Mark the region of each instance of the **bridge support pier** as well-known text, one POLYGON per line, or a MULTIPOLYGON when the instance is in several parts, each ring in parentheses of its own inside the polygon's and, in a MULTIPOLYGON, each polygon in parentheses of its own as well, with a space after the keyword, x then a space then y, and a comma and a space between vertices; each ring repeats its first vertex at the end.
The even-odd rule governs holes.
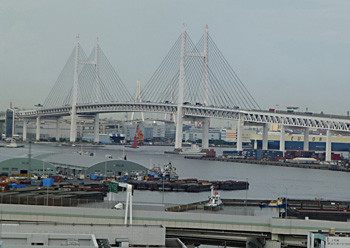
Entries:
POLYGON ((27 121, 25 120, 23 120, 23 132, 22 137, 23 135, 22 140, 25 142, 27 139, 27 121))
POLYGON ((94 143, 99 143, 100 139, 99 141, 99 114, 97 114, 95 115, 94 124, 94 143))
POLYGON ((60 137, 59 126, 60 118, 57 118, 56 121, 56 129, 55 136, 56 142, 59 142, 60 141, 60 137))
POLYGON ((281 126, 280 133, 281 131, 280 138, 280 143, 279 150, 283 152, 284 154, 285 150, 285 127, 286 126, 282 125, 281 126))
POLYGON ((183 129, 183 121, 182 110, 182 106, 178 105, 177 117, 176 126, 175 146, 175 151, 182 151, 182 147, 183 129))
MULTIPOLYGON (((242 141, 243 141, 242 138, 243 126, 244 124, 241 118, 241 117, 240 115, 237 123, 237 143, 236 147, 237 151, 241 151, 243 150, 242 141)), ((254 145, 255 147, 255 142, 254 145)))
POLYGON ((305 128, 304 133, 304 145, 303 147, 304 151, 309 151, 309 128, 305 128))
POLYGON ((40 116, 38 116, 36 120, 36 141, 40 141, 40 122, 41 124, 40 116))
POLYGON ((209 133, 210 119, 208 118, 204 118, 202 124, 203 122, 202 129, 203 127, 202 138, 202 151, 207 151, 209 148, 209 133))
POLYGON ((263 127, 263 134, 262 149, 264 150, 268 150, 268 134, 269 128, 268 124, 264 124, 263 127))
POLYGON ((331 161, 331 147, 332 131, 328 129, 327 131, 326 142, 326 152, 325 161, 331 161))
POLYGON ((257 138, 256 140, 255 138, 254 143, 253 149, 257 150, 258 146, 257 148, 257 138))

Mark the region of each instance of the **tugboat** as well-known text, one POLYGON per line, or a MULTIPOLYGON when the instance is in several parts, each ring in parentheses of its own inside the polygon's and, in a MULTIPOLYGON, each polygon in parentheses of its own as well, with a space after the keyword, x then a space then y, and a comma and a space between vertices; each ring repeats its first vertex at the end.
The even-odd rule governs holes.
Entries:
POLYGON ((208 203, 204 204, 204 210, 209 210, 216 211, 222 209, 223 203, 220 198, 220 196, 215 188, 215 193, 214 190, 214 186, 211 186, 211 197, 210 195, 208 203))
POLYGON ((173 179, 177 180, 178 179, 178 175, 176 171, 176 168, 173 166, 172 165, 170 161, 168 164, 164 166, 163 173, 164 177, 166 178, 173 179))

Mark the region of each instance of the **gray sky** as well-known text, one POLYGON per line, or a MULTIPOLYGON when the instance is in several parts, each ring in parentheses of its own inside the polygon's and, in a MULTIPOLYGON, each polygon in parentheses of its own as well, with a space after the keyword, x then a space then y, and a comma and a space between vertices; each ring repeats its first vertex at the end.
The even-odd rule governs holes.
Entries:
POLYGON ((137 79, 145 84, 180 34, 183 22, 187 24, 189 33, 194 43, 201 38, 205 24, 209 24, 209 33, 221 51, 259 104, 264 108, 280 106, 300 106, 304 111, 307 106, 309 111, 345 114, 350 108, 348 101, 350 74, 349 68, 350 64, 350 1, 346 0, 250 0, 128 0, 50 0, 0 0, 0 109, 5 109, 11 100, 18 107, 29 107, 43 102, 56 80, 74 46, 76 33, 80 35, 83 48, 89 55, 97 36, 105 53, 130 91, 134 91, 137 79))

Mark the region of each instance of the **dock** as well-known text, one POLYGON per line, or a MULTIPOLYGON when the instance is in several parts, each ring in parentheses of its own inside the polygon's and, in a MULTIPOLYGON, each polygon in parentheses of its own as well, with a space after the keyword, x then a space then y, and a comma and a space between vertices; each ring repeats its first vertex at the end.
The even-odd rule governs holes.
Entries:
MULTIPOLYGON (((346 208, 350 205, 350 201, 338 201, 315 199, 287 199, 289 208, 308 209, 316 209, 323 210, 321 209, 333 210, 337 210, 346 208)), ((274 200, 270 199, 247 199, 249 200, 243 199, 221 199, 225 206, 230 206, 241 207, 246 206, 255 207, 259 207, 261 203, 268 203, 274 200)), ((192 203, 169 207, 164 210, 171 212, 184 212, 189 210, 202 209, 202 204, 208 202, 208 200, 202 201, 192 203)))
POLYGON ((195 159, 199 160, 216 161, 225 162, 246 163, 251 164, 268 165, 284 167, 306 168, 308 169, 329 170, 335 171, 350 172, 350 168, 341 167, 337 165, 317 164, 294 163, 289 163, 281 161, 268 161, 262 160, 240 159, 227 158, 213 157, 209 157, 201 156, 203 157, 193 156, 185 156, 186 159, 195 159))

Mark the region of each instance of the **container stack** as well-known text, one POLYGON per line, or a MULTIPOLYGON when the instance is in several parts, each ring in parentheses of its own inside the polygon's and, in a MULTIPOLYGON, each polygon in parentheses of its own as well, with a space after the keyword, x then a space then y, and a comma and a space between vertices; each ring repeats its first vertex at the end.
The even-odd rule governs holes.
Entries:
POLYGON ((243 156, 247 157, 246 158, 246 159, 257 160, 257 151, 259 150, 253 149, 247 149, 243 151, 243 156))
POLYGON ((53 186, 54 182, 54 179, 50 178, 44 178, 43 181, 43 186, 48 186, 49 187, 53 186))

